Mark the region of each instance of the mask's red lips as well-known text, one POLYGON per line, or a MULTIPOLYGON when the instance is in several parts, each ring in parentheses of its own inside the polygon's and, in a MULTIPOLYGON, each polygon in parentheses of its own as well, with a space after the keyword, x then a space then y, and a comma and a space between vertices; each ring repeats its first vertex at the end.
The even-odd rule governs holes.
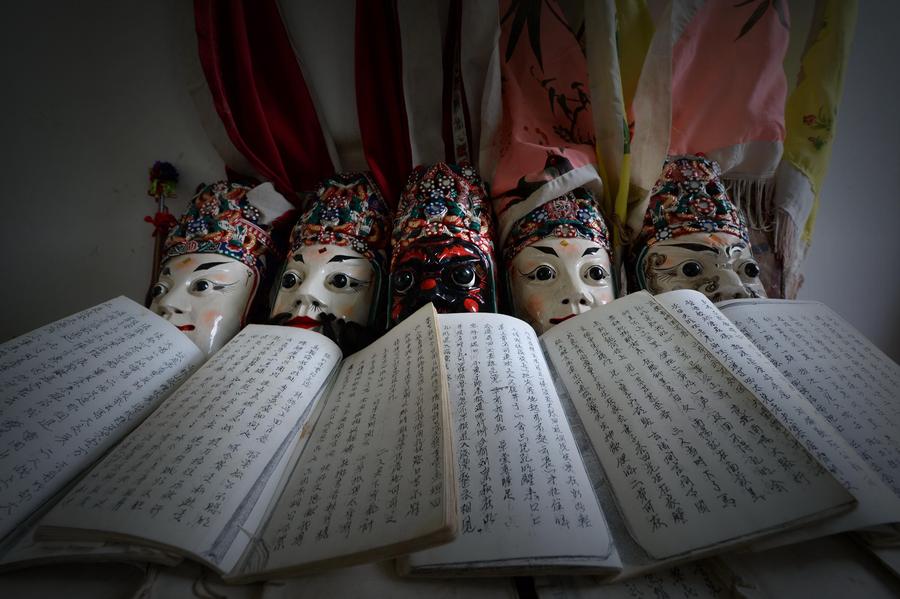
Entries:
POLYGON ((571 314, 561 318, 550 318, 549 321, 552 324, 558 324, 575 316, 577 315, 575 314, 571 314))
POLYGON ((178 329, 185 332, 191 331, 195 330, 195 326, 191 324, 187 324, 185 325, 181 325, 177 326, 178 329))
POLYGON ((322 325, 321 321, 304 316, 300 317, 295 317, 283 323, 282 326, 287 326, 306 329, 310 329, 318 327, 322 325))

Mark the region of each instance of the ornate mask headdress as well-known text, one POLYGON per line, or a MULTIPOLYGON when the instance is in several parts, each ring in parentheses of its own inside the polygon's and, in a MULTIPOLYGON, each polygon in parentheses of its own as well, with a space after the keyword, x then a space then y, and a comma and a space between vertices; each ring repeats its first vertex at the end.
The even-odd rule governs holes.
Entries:
POLYGON ((751 297, 766 297, 759 279, 759 266, 752 257, 747 227, 740 212, 730 200, 720 179, 719 168, 715 162, 701 156, 686 156, 667 159, 661 177, 654 186, 642 228, 632 247, 629 271, 637 288, 656 293, 678 289, 693 289, 703 292, 713 301, 751 297))
POLYGON ((374 328, 382 304, 389 218, 388 211, 380 191, 368 173, 339 173, 323 181, 311 206, 301 217, 291 233, 288 258, 282 273, 272 312, 272 319, 281 324, 306 328, 318 328, 331 319, 374 328))
POLYGON ((428 302, 433 302, 438 312, 495 312, 497 308, 494 260, 493 225, 483 183, 470 165, 437 164, 417 167, 410 176, 405 190, 401 197, 393 230, 390 292, 391 322, 395 324, 428 302))
POLYGON ((515 314, 527 321, 540 333, 573 316, 615 299, 615 292, 610 273, 609 236, 606 224, 590 191, 580 187, 538 207, 513 224, 506 239, 503 254, 509 278, 511 297, 515 314))
POLYGON ((189 208, 170 232, 165 244, 159 277, 151 291, 151 309, 162 315, 190 337, 202 350, 211 355, 239 331, 244 324, 251 303, 269 262, 279 255, 271 234, 271 224, 291 210, 291 205, 267 184, 254 188, 234 183, 220 182, 205 186, 191 201, 189 208))

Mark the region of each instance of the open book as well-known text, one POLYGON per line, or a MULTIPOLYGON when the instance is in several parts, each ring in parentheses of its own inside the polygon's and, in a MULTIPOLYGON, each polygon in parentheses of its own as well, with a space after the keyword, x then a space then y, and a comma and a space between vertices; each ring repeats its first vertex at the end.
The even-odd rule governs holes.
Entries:
MULTIPOLYGON (((198 560, 231 580, 267 578, 333 565, 343 565, 390 557, 450 540, 456 532, 456 496, 450 448, 447 391, 435 312, 429 305, 368 348, 343 360, 337 346, 321 335, 300 329, 250 325, 162 401, 145 408, 153 411, 93 467, 41 518, 37 538, 54 542, 119 542, 126 546, 144 546, 198 560)), ((155 334, 172 342, 184 335, 145 310, 123 298, 95 308, 94 314, 133 313, 159 326, 155 334)), ((175 387, 171 377, 160 385, 149 376, 158 369, 139 363, 123 369, 123 385, 175 387)), ((113 436, 104 423, 86 422, 87 435, 113 436)), ((91 387, 90 398, 110 397, 85 381, 78 394, 91 387)), ((37 445, 46 448, 63 432, 59 428, 37 445)), ((112 401, 113 418, 132 409, 112 401)), ((13 403, 14 412, 29 408, 13 403)), ((93 372, 80 367, 81 378, 93 372)), ((9 518, 7 531, 17 525, 9 518)))
MULTIPOLYGON (((591 573, 623 578, 782 535, 827 518, 813 529, 820 535, 900 520, 900 498, 887 486, 886 470, 900 475, 900 465, 886 456, 879 460, 853 447, 875 442, 897 449, 895 431, 875 436, 873 427, 845 439, 817 408, 816 400, 792 385, 783 373, 701 293, 684 291, 654 296, 636 293, 568 320, 538 338, 524 322, 502 315, 440 315, 454 422, 461 518, 460 535, 454 542, 408 556, 399 562, 401 573, 425 575, 477 575, 535 573, 591 573), (881 441, 862 441, 872 435, 881 441)), ((869 364, 860 377, 848 373, 858 387, 847 395, 856 402, 896 413, 897 366, 868 345, 861 344, 868 357, 847 358, 869 364), (867 393, 874 384, 886 394, 877 400, 867 393)), ((743 313, 825 309, 783 303, 736 304, 743 313)), ((805 328, 808 342, 823 344, 827 328, 805 328)), ((830 385, 828 375, 810 379, 830 385)), ((835 341, 850 352, 856 345, 835 341)))
POLYGON ((758 546, 895 523, 900 519, 897 413, 898 367, 823 306, 809 303, 750 300, 723 304, 722 312, 696 292, 675 292, 655 297, 637 293, 567 321, 538 339, 527 324, 502 314, 440 315, 424 309, 368 348, 342 361, 337 347, 317 333, 281 327, 250 326, 185 382, 202 358, 176 328, 122 297, 0 346, 0 382, 6 391, 0 413, 0 472, 14 472, 0 487, 0 533, 7 550, 0 562, 74 553, 165 562, 188 555, 235 581, 286 576, 296 572, 411 553, 400 560, 401 573, 421 575, 596 573, 619 579, 745 545, 758 546), (39 521, 39 544, 28 535, 39 521))
MULTIPOLYGON (((157 407, 176 388, 203 362, 202 352, 172 325, 127 298, 120 297, 60 320, 0 345, 0 550, 0 566, 51 561, 55 558, 77 556, 81 559, 117 559, 125 555, 133 559, 141 551, 111 543, 40 543, 32 540, 34 526, 44 512, 92 464, 157 407)), ((171 562, 172 558, 161 551, 148 550, 141 557, 152 561, 171 562)))

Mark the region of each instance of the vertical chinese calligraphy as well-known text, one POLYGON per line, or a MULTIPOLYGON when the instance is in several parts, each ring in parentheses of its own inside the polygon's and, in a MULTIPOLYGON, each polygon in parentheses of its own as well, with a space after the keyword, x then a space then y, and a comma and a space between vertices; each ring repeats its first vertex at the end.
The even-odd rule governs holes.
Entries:
POLYGON ((900 496, 900 376, 900 368, 827 307, 815 303, 800 302, 774 304, 736 305, 726 308, 725 313, 736 325, 788 379, 896 494, 900 496))
POLYGON ((135 536, 178 547, 217 566, 230 546, 216 541, 224 536, 233 539, 257 500, 254 490, 264 486, 270 477, 281 474, 270 467, 280 459, 287 443, 297 436, 312 401, 340 359, 338 348, 316 333, 284 328, 251 325, 219 351, 96 467, 47 515, 46 525, 59 527, 74 526, 135 536))
POLYGON ((443 365, 434 315, 430 307, 419 312, 372 345, 344 361, 307 444, 261 537, 269 555, 262 569, 270 573, 296 568, 302 565, 418 541, 426 542, 430 534, 447 538, 451 533, 452 487, 447 488, 449 443, 443 365))
POLYGON ((520 320, 491 314, 440 315, 451 400, 461 518, 460 535, 453 543, 410 556, 410 565, 417 570, 483 562, 495 568, 545 558, 595 566, 619 563, 612 550, 611 540, 533 330, 520 320))
POLYGON ((173 327, 132 301, 120 297, 56 322, 0 345, 0 538, 91 463, 152 410, 202 362, 202 356, 193 344, 173 327))
POLYGON ((851 498, 756 399, 751 388, 735 376, 649 295, 640 294, 626 297, 554 328, 541 338, 568 391, 614 491, 620 511, 638 543, 657 559, 710 546, 802 519, 850 502, 851 498))

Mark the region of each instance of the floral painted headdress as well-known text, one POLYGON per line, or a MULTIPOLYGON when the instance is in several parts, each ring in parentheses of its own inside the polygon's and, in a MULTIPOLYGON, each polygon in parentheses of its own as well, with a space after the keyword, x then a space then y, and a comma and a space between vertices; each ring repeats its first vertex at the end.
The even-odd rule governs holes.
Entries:
POLYGON ((438 163, 430 166, 419 166, 411 174, 400 200, 394 224, 392 239, 395 260, 399 250, 407 247, 418 239, 437 236, 453 237, 473 243, 492 263, 494 259, 493 223, 484 187, 474 168, 466 164, 438 163))
POLYGON ((641 230, 635 242, 635 249, 648 248, 657 242, 693 233, 727 233, 740 238, 749 244, 749 234, 741 213, 729 198, 720 179, 720 171, 716 162, 700 156, 673 157, 666 161, 660 178, 653 188, 641 230))
POLYGON ((637 289, 645 289, 644 261, 650 248, 658 242, 694 233, 726 233, 736 236, 749 245, 749 232, 740 211, 731 201, 720 178, 720 171, 716 162, 701 156, 682 156, 670 158, 665 162, 661 177, 654 186, 644 218, 643 225, 631 248, 628 271, 631 283, 637 289))
POLYGON ((610 246, 608 229, 592 193, 583 187, 579 187, 542 205, 514 223, 508 235, 503 252, 504 262, 508 264, 527 246, 545 237, 576 238, 586 239, 599 244, 609 253, 610 246))
POLYGON ((383 266, 388 239, 389 213, 379 188, 368 173, 350 172, 336 174, 324 180, 318 188, 316 201, 301 217, 291 233, 290 244, 291 255, 306 246, 319 244, 349 247, 373 262, 383 266))
POLYGON ((267 255, 279 254, 271 236, 270 221, 259 208, 252 203, 248 197, 251 187, 222 181, 204 187, 192 200, 188 209, 168 235, 164 248, 162 262, 184 254, 201 253, 217 253, 237 260, 251 268, 259 277, 264 273, 267 255))

